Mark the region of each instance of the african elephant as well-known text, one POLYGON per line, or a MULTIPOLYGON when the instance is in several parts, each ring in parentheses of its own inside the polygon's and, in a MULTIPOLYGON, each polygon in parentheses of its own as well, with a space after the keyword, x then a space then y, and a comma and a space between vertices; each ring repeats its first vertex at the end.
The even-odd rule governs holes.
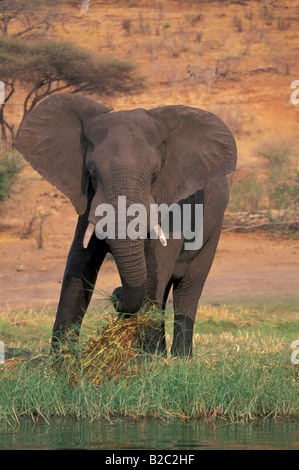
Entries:
MULTIPOLYGON (((107 253, 112 253, 118 269, 123 288, 116 290, 119 299, 117 311, 132 314, 138 311, 147 297, 164 310, 170 289, 173 288, 174 318, 174 332, 171 355, 191 355, 193 330, 198 301, 213 261, 222 226, 223 218, 229 195, 227 175, 235 170, 237 152, 234 138, 227 126, 216 116, 201 109, 179 105, 160 107, 148 110, 138 109, 117 112, 86 97, 69 93, 61 93, 52 96, 42 102, 26 116, 20 126, 16 141, 16 147, 42 176, 66 195, 72 202, 79 216, 75 233, 67 261, 55 323, 53 329, 52 348, 59 344, 59 339, 74 324, 80 325, 91 298, 98 272, 107 253), (198 250, 185 250, 183 236, 177 238, 171 237, 171 227, 167 244, 158 224, 156 231, 160 236, 132 239, 120 236, 113 239, 99 239, 93 230, 100 218, 96 214, 96 208, 103 203, 111 205, 115 210, 116 217, 122 216, 117 204, 119 195, 126 196, 126 208, 137 203, 148 209, 153 204, 175 204, 188 203, 195 215, 196 204, 203 204, 203 244, 198 250)), ((164 352, 166 347, 162 324, 162 333, 151 338, 149 349, 153 352, 164 352)))

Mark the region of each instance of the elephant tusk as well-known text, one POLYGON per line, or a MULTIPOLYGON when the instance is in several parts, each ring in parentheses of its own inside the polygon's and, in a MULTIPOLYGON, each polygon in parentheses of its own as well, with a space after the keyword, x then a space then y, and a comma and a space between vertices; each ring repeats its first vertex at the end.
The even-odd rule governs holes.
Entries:
POLYGON ((163 246, 167 246, 167 241, 164 233, 160 225, 158 224, 156 224, 153 229, 156 234, 157 234, 158 238, 163 246))
POLYGON ((91 223, 89 223, 84 236, 83 243, 83 248, 87 248, 91 238, 94 232, 95 228, 93 224, 91 223))

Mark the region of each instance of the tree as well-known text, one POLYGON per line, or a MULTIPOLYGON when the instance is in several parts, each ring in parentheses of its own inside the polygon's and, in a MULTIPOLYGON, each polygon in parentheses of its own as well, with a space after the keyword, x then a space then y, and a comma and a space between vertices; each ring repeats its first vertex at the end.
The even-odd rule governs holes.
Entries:
POLYGON ((50 0, 0 0, 0 31, 4 37, 11 36, 16 37, 40 34, 48 32, 58 14, 58 9, 54 1, 50 0))
POLYGON ((7 131, 14 137, 14 126, 5 119, 4 112, 8 102, 16 91, 22 90, 23 110, 23 118, 41 100, 52 94, 63 91, 68 91, 74 93, 82 92, 87 93, 94 93, 98 96, 107 96, 117 93, 123 93, 139 88, 142 84, 142 80, 134 75, 134 67, 131 62, 114 58, 106 58, 90 53, 84 49, 67 42, 43 41, 31 41, 13 38, 0 38, 0 80, 4 81, 6 93, 5 103, 0 106, 0 120, 2 139, 7 139, 7 131))

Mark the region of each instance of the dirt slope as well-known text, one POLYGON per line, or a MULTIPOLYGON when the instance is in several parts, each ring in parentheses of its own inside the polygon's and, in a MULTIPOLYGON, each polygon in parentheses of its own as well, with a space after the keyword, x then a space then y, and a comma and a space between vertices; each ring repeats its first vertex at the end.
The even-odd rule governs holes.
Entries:
MULTIPOLYGON (((231 128, 236 138, 239 152, 238 172, 254 169, 258 173, 263 171, 263 163, 257 151, 262 142, 277 142, 278 147, 283 142, 298 143, 299 127, 299 106, 290 102, 291 82, 299 77, 298 55, 299 49, 299 1, 277 1, 271 2, 170 2, 166 1, 156 2, 93 2, 90 11, 82 16, 72 2, 64 2, 63 14, 50 35, 53 39, 73 41, 95 52, 134 60, 139 74, 146 76, 147 89, 131 96, 102 97, 101 101, 117 110, 139 107, 147 108, 169 104, 184 104, 208 109, 220 115, 231 128)), ((26 165, 14 187, 13 198, 5 203, 1 209, 0 244, 1 263, 0 282, 0 305, 29 306, 57 303, 67 254, 70 246, 76 222, 76 214, 69 201, 26 165)), ((281 296, 298 294, 299 280, 299 241, 255 233, 249 234, 224 233, 202 298, 223 301, 228 297, 281 296)), ((119 282, 113 261, 107 260, 99 277, 97 287, 111 292, 119 282)), ((20 116, 20 97, 10 104, 10 114, 17 124, 20 116)))

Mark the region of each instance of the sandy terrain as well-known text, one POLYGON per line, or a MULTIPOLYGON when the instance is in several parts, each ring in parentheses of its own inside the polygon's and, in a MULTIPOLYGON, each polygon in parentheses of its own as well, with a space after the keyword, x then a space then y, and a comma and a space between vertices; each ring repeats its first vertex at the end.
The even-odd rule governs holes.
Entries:
MULTIPOLYGON (((66 17, 50 33, 55 40, 68 39, 98 53, 132 59, 136 62, 138 73, 147 77, 147 89, 134 95, 101 98, 104 104, 114 106, 115 110, 143 107, 147 108, 169 104, 184 104, 208 109, 220 115, 231 128, 236 138, 238 147, 238 174, 253 168, 259 174, 264 172, 264 163, 256 152, 262 142, 297 142, 299 131, 299 105, 290 104, 291 82, 299 77, 298 55, 299 49, 298 18, 299 1, 251 2, 131 2, 95 2, 87 15, 80 15, 71 2, 65 2, 66 17), (225 73, 222 78, 215 78, 216 65, 225 73), (130 32, 124 28, 123 19, 131 19, 130 32), (204 79, 198 80, 200 69, 204 79), (190 67, 193 73, 187 77, 190 67)), ((0 275, 0 306, 25 307, 57 303, 67 255, 76 223, 76 215, 71 203, 27 165, 15 185, 12 199, 5 202, 1 210, 0 241, 1 270, 0 275), (32 234, 27 227, 34 218, 32 234), (38 239, 42 220, 42 238, 38 239)), ((279 297, 299 294, 299 240, 259 233, 239 234, 226 232, 222 235, 215 261, 207 281, 202 298, 222 302, 229 298, 265 296, 279 297)), ((120 283, 113 261, 107 259, 99 275, 97 288, 110 292, 120 283)), ((9 103, 8 111, 18 124, 21 107, 20 95, 9 103)))

